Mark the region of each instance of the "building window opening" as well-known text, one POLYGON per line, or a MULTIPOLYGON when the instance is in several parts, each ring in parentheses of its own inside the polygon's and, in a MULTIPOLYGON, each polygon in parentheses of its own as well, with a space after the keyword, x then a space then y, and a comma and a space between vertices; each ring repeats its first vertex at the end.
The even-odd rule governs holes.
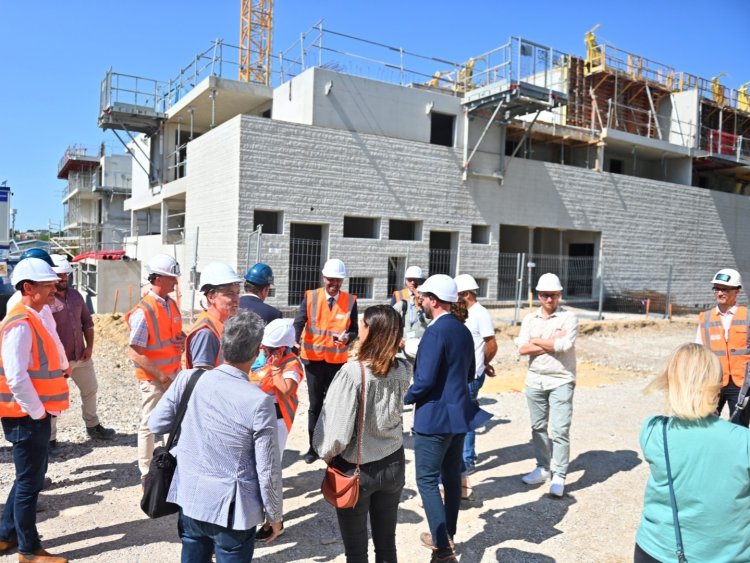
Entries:
POLYGON ((391 219, 389 222, 389 240, 404 240, 419 241, 422 237, 422 231, 421 222, 415 221, 391 219))
POLYGON ((257 229, 259 225, 263 225, 262 230, 263 234, 283 234, 283 213, 280 211, 273 211, 256 209, 254 212, 254 229, 257 229))
POLYGON ((454 147, 455 116, 433 112, 431 114, 431 120, 430 143, 449 147, 454 147))
POLYGON ((359 299, 373 299, 373 278, 363 277, 351 277, 349 280, 349 293, 353 294, 359 299))
POLYGON ((375 218, 359 217, 349 217, 345 216, 343 222, 343 237, 348 238, 380 239, 380 220, 375 218))

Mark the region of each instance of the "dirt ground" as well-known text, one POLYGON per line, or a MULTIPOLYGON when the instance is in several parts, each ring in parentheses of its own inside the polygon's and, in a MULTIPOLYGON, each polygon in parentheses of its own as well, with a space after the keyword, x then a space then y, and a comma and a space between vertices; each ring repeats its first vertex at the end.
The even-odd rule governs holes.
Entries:
MULTIPOLYGON (((587 562, 632 561, 633 538, 639 520, 644 486, 648 473, 638 447, 639 426, 645 417, 660 411, 661 397, 642 395, 648 376, 656 372, 672 349, 694 337, 695 317, 672 321, 633 319, 582 322, 577 348, 579 367, 571 442, 571 465, 564 499, 549 498, 546 487, 529 487, 520 482, 520 475, 534 468, 526 403, 522 393, 525 362, 514 352, 513 339, 519 329, 498 323, 499 350, 495 364, 498 376, 485 384, 480 397, 482 406, 495 416, 476 438, 479 462, 472 479, 476 499, 463 505, 456 540, 461 563, 512 562, 587 562)), ((179 561, 180 548, 174 516, 151 521, 139 510, 140 486, 136 462, 136 428, 139 409, 137 387, 125 356, 126 339, 121 319, 98 316, 95 356, 99 381, 99 413, 104 425, 116 428, 119 436, 110 443, 88 441, 80 414, 79 395, 72 384, 72 407, 60 418, 58 438, 62 445, 47 470, 54 485, 41 495, 45 509, 38 516, 44 547, 76 561, 134 562, 179 561)), ((306 450, 306 390, 302 384, 300 409, 284 457, 285 534, 271 545, 257 548, 254 560, 268 562, 344 562, 344 558, 334 510, 322 500, 319 490, 324 464, 305 465, 300 455, 306 450)), ((429 560, 430 552, 419 544, 418 535, 428 529, 415 484, 412 441, 407 434, 407 480, 399 515, 398 538, 399 560, 409 563, 429 560)), ((0 499, 4 497, 14 477, 8 447, 0 449, 0 499)), ((410 425, 412 412, 405 412, 405 428, 410 425)), ((0 561, 16 561, 18 556, 11 553, 0 561)))

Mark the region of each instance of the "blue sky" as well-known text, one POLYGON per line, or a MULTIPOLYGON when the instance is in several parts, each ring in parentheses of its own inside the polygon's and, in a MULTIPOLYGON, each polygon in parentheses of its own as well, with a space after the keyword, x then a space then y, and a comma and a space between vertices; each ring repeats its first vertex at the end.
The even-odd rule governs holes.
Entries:
MULTIPOLYGON (((56 178, 58 161, 70 144, 96 147, 103 141, 123 152, 113 135, 97 129, 99 85, 107 69, 164 80, 171 78, 214 39, 221 38, 233 45, 239 44, 240 0, 133 0, 115 3, 108 0, 26 1, 0 0, 0 73, 0 182, 6 180, 13 189, 13 207, 18 208, 17 229, 40 228, 62 221, 61 193, 66 183, 56 178)), ((325 27, 412 51, 460 62, 501 45, 512 35, 527 38, 565 52, 584 55, 583 34, 596 23, 602 24, 596 35, 616 47, 706 78, 725 72, 724 84, 735 88, 750 80, 750 61, 747 38, 750 27, 750 4, 747 0, 683 1, 654 0, 617 3, 485 0, 471 2, 388 0, 369 2, 322 0, 275 0, 273 53, 286 48, 321 18, 325 27)))

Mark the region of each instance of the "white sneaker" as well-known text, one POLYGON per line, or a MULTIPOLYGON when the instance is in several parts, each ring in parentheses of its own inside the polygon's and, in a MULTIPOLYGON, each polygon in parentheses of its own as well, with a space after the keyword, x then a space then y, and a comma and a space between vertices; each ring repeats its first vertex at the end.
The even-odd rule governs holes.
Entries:
POLYGON ((556 497, 562 497, 564 492, 564 488, 565 478, 555 475, 553 475, 549 491, 549 495, 556 497))
POLYGON ((528 485, 535 485, 545 483, 550 477, 550 471, 547 470, 541 467, 536 467, 534 471, 522 477, 523 482, 528 485))

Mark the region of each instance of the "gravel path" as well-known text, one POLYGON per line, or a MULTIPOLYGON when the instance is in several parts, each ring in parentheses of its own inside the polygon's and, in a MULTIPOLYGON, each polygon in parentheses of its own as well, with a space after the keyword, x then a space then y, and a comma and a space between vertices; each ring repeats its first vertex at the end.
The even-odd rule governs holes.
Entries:
MULTIPOLYGON (((545 487, 529 488, 518 477, 534 467, 525 398, 517 391, 524 364, 513 354, 513 328, 499 330, 498 376, 484 387, 481 404, 495 415, 489 426, 476 437, 480 461, 472 478, 476 500, 465 504, 459 518, 458 549, 462 563, 507 562, 592 562, 632 560, 632 547, 648 471, 641 458, 637 441, 640 424, 645 417, 659 411, 661 398, 641 395, 648 374, 653 373, 676 345, 693 339, 694 319, 678 322, 627 320, 583 325, 578 347, 582 373, 576 393, 571 449, 571 469, 563 500, 548 498, 545 487)), ((99 409, 103 424, 116 428, 119 436, 111 443, 89 441, 81 421, 78 390, 72 389, 72 406, 59 420, 60 454, 51 460, 48 473, 54 486, 41 495, 46 509, 39 513, 39 525, 45 547, 77 561, 137 562, 178 561, 180 552, 175 516, 151 521, 140 512, 135 430, 139 411, 137 386, 125 359, 121 320, 98 317, 95 356, 100 388, 99 409)), ((308 467, 300 457, 306 449, 306 389, 300 390, 301 408, 284 457, 285 534, 270 546, 256 549, 255 560, 267 562, 344 561, 334 510, 323 501, 319 491, 323 462, 308 467)), ((412 443, 407 436, 407 482, 401 505, 397 540, 401 562, 429 561, 430 552, 419 545, 418 533, 428 530, 415 485, 412 443)), ((0 450, 0 497, 4 498, 13 476, 8 447, 0 450)), ((17 561, 14 553, 1 561, 17 561)), ((407 426, 412 413, 405 413, 407 426)))

